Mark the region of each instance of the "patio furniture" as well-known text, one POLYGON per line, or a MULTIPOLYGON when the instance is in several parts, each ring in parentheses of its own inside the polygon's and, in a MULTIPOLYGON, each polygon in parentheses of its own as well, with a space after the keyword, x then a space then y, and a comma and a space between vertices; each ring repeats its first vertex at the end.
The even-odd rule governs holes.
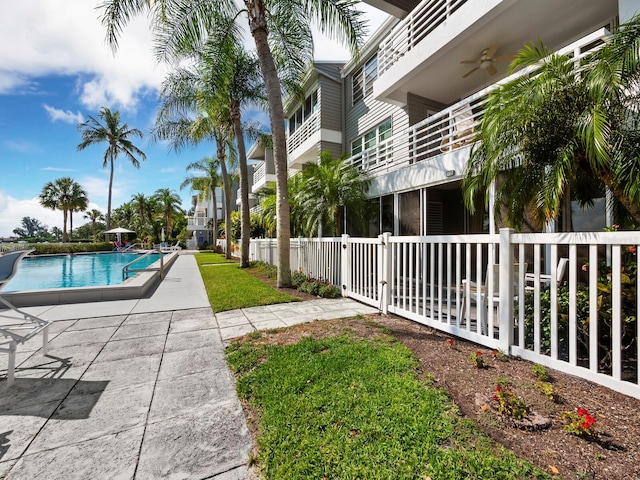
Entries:
MULTIPOLYGON (((557 286, 560 285, 565 275, 569 259, 565 257, 559 258, 558 265, 556 271, 556 275, 555 282, 557 286)), ((529 291, 534 290, 534 286, 536 279, 535 275, 532 273, 526 273, 525 278, 526 282, 533 285, 526 285, 526 290, 529 291)), ((552 276, 548 274, 541 274, 538 276, 540 284, 545 284, 550 285, 552 281, 552 276)))
POLYGON ((50 322, 37 317, 17 308, 2 296, 1 290, 13 277, 16 273, 22 258, 34 250, 23 250, 10 252, 0 255, 0 303, 8 307, 9 311, 0 310, 0 335, 4 337, 0 342, 0 353, 7 353, 9 357, 7 373, 7 382, 10 387, 15 381, 15 355, 18 344, 22 344, 42 332, 43 336, 43 343, 42 354, 47 355, 48 339, 48 329, 50 322), (13 311, 19 316, 8 314, 13 311))
MULTIPOLYGON (((479 285, 475 282, 466 279, 462 280, 462 302, 459 317, 464 319, 464 313, 468 303, 466 296, 468 283, 469 295, 471 298, 475 297, 479 299, 477 306, 477 316, 480 323, 481 331, 482 335, 488 335, 488 313, 489 299, 491 299, 494 307, 497 307, 499 317, 500 300, 499 277, 500 264, 491 264, 492 280, 491 288, 488 288, 486 279, 484 285, 479 285)), ((520 280, 520 264, 513 264, 513 273, 512 298, 514 302, 518 301, 518 292, 520 283, 525 281, 524 275, 520 280)), ((523 270, 526 273, 527 265, 525 262, 523 270)), ((487 270, 487 278, 488 276, 489 270, 487 270)))

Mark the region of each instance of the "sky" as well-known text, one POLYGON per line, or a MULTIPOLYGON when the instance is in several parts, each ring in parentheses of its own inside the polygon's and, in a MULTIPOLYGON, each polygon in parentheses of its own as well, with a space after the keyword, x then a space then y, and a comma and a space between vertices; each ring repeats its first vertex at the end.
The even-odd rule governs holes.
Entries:
MULTIPOLYGON (((106 214, 109 176, 109 168, 103 168, 104 145, 91 146, 81 152, 76 151, 82 137, 76 126, 90 115, 97 119, 101 106, 119 111, 123 122, 147 134, 154 125, 158 89, 168 69, 155 61, 152 49, 152 38, 146 16, 136 17, 128 24, 120 38, 118 51, 114 54, 105 42, 105 32, 100 22, 99 0, 0 0, 0 237, 9 237, 25 216, 36 218, 49 227, 62 228, 62 212, 45 209, 39 204, 38 195, 46 183, 69 175, 88 192, 89 209, 96 208, 106 214)), ((189 210, 192 191, 178 189, 187 174, 184 166, 214 153, 213 145, 205 143, 173 153, 164 143, 152 143, 146 138, 133 141, 148 157, 137 171, 124 156, 117 159, 114 177, 112 209, 126 202, 136 193, 153 194, 158 188, 172 188, 182 197, 184 210, 189 210)), ((318 34, 315 38, 315 59, 320 60, 349 59, 347 51, 339 44, 318 34)), ((360 5, 369 20, 370 34, 387 18, 385 14, 365 4, 360 5)), ((246 111, 243 117, 269 125, 267 112, 246 111)), ((74 215, 74 228, 87 222, 79 213, 74 215)))

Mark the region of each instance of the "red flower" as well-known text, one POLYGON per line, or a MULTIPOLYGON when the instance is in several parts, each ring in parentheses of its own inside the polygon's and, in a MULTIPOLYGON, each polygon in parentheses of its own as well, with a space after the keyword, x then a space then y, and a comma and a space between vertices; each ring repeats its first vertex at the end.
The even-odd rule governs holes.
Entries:
POLYGON ((578 408, 577 413, 577 414, 581 416, 585 416, 588 415, 588 411, 586 409, 582 408, 578 408))
POLYGON ((502 387, 498 385, 497 387, 496 385, 496 392, 500 392, 502 391, 502 387))
POLYGON ((454 341, 453 339, 447 339, 447 343, 450 345, 453 345, 454 341))
POLYGON ((632 245, 630 246, 628 246, 627 249, 628 252, 634 255, 636 254, 636 247, 632 245))
POLYGON ((481 351, 477 351, 476 350, 475 355, 479 357, 480 355, 481 357, 482 353, 481 351))
POLYGON ((491 353, 493 356, 497 356, 498 352, 499 351, 495 349, 494 350, 493 349, 491 353))

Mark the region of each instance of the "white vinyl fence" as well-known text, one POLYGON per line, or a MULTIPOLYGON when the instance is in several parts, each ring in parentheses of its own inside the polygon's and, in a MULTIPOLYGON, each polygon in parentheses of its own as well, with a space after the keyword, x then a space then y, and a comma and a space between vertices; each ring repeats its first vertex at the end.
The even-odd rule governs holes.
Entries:
MULTIPOLYGON (((564 233, 552 234, 517 234, 509 229, 501 229, 500 234, 397 237, 385 234, 373 239, 351 237, 291 240, 291 268, 340 287, 342 294, 379 308, 381 312, 394 314, 488 347, 582 377, 640 399, 638 322, 640 299, 637 271, 637 252, 640 242, 639 232, 564 233)), ((275 239, 251 240, 250 259, 277 264, 277 244, 275 239)))

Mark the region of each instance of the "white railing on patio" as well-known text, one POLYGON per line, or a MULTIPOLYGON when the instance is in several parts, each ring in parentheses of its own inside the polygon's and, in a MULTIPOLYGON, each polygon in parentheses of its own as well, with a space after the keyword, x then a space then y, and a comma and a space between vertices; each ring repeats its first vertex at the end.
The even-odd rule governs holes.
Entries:
POLYGON ((422 41, 434 30, 450 17, 460 7, 468 0, 423 0, 402 22, 398 24, 380 46, 378 56, 378 63, 379 75, 391 68, 408 51, 412 49, 422 41))
MULTIPOLYGON (((475 139, 478 121, 484 113, 486 101, 489 93, 500 85, 532 71, 532 69, 524 69, 448 107, 405 129, 396 132, 387 140, 347 159, 349 163, 371 172, 383 169, 387 171, 399 168, 411 164, 424 161, 471 146, 475 139)), ((570 54, 576 63, 601 45, 610 33, 603 28, 557 51, 559 55, 570 54)), ((431 1, 422 3, 439 3, 431 1)))
POLYGON ((287 151, 289 155, 297 148, 301 146, 312 135, 320 129, 320 110, 318 109, 301 124, 287 139, 287 151))
POLYGON ((188 217, 187 220, 187 226, 203 227, 207 227, 209 222, 212 221, 212 217, 188 217))
POLYGON ((265 178, 266 174, 266 162, 263 162, 254 170, 253 175, 253 180, 252 184, 255 185, 259 183, 265 178))
MULTIPOLYGON (((292 239, 291 270, 300 270, 309 275, 330 281, 341 288, 342 294, 377 307, 384 313, 392 313, 485 346, 579 376, 640 399, 640 351, 638 329, 640 294, 637 272, 637 250, 640 246, 640 235, 636 232, 569 233, 549 234, 515 234, 511 229, 501 229, 500 234, 397 237, 386 234, 376 238, 292 239)), ((251 259, 277 264, 277 242, 270 240, 251 240, 251 259)))

